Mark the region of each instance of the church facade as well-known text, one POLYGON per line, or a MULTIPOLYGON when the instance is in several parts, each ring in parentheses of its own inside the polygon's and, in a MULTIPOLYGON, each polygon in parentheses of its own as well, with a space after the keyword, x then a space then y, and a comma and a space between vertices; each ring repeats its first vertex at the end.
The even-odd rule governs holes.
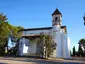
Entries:
POLYGON ((68 39, 66 26, 62 26, 62 15, 58 9, 57 9, 53 12, 52 17, 52 27, 49 27, 37 28, 23 29, 22 32, 22 38, 20 39, 19 46, 19 54, 20 56, 27 55, 31 55, 36 54, 38 50, 37 49, 37 44, 35 40, 32 44, 30 40, 31 38, 34 39, 32 38, 36 39, 38 36, 39 38, 40 33, 43 32, 45 33, 43 34, 50 34, 53 38, 54 41, 57 45, 55 50, 54 51, 52 56, 50 57, 64 58, 70 58, 70 54, 69 43, 68 39))

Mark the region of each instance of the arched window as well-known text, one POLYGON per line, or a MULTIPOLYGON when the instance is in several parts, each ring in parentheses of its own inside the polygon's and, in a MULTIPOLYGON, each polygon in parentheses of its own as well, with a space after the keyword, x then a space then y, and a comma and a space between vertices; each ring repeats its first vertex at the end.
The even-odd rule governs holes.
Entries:
POLYGON ((55 21, 57 21, 57 19, 59 18, 55 17, 55 21))

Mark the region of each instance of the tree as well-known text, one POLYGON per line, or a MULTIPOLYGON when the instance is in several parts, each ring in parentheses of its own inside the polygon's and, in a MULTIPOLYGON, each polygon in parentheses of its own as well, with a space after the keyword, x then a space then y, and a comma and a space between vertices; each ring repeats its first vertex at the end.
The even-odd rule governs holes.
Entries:
POLYGON ((83 56, 83 51, 80 45, 79 43, 79 45, 78 52, 79 56, 83 56))
POLYGON ((80 39, 78 43, 79 45, 78 50, 79 56, 85 56, 85 39, 81 38, 83 39, 80 39))
POLYGON ((85 39, 80 39, 78 43, 80 46, 81 44, 81 48, 82 46, 85 50, 85 39))
POLYGON ((39 54, 40 52, 40 57, 44 58, 44 40, 45 36, 42 32, 40 35, 40 37, 37 43, 37 47, 39 54))
POLYGON ((2 12, 0 15, 0 55, 4 55, 5 47, 6 46, 8 46, 6 44, 8 39, 8 35, 10 30, 8 28, 8 22, 6 22, 7 19, 5 15, 4 16, 2 12))
POLYGON ((72 53, 70 49, 70 56, 72 56, 72 53))
POLYGON ((55 50, 56 44, 55 44, 51 35, 46 35, 48 34, 41 33, 40 38, 38 42, 38 49, 39 51, 42 56, 42 57, 47 58, 51 55, 52 55, 53 51, 55 50))
POLYGON ((10 31, 9 37, 10 37, 12 41, 11 44, 15 44, 14 43, 16 44, 14 48, 13 46, 12 48, 9 52, 9 54, 12 50, 14 55, 16 55, 18 52, 19 44, 18 46, 19 42, 19 41, 22 35, 22 31, 20 31, 24 28, 20 26, 14 26, 10 24, 8 24, 10 31))
POLYGON ((73 55, 74 57, 76 53, 75 46, 73 46, 73 55))
POLYGON ((45 50, 46 48, 46 53, 44 53, 48 56, 46 57, 50 57, 50 55, 52 55, 54 50, 56 49, 56 44, 55 44, 51 35, 46 35, 45 40, 45 48, 46 46, 45 50))
POLYGON ((3 13, 0 13, 0 22, 3 22, 7 20, 6 14, 5 16, 3 13))
POLYGON ((22 33, 20 30, 24 28, 20 26, 14 26, 10 24, 7 22, 7 19, 6 14, 5 16, 2 12, 0 15, 0 55, 4 55, 5 49, 6 46, 8 51, 8 39, 10 36, 13 42, 18 42, 21 37, 22 33))
POLYGON ((12 37, 11 38, 14 43, 16 43, 15 47, 13 47, 13 50, 12 48, 14 55, 18 54, 19 42, 20 39, 22 35, 22 31, 20 31, 24 28, 20 26, 17 26, 19 27, 13 26, 12 34, 11 35, 12 37))

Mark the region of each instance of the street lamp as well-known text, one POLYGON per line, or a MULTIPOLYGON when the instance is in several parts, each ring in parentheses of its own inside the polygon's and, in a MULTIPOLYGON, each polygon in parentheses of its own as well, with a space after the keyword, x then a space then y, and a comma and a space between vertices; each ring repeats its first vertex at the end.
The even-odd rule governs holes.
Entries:
POLYGON ((84 20, 84 26, 85 24, 85 13, 83 18, 84 20))

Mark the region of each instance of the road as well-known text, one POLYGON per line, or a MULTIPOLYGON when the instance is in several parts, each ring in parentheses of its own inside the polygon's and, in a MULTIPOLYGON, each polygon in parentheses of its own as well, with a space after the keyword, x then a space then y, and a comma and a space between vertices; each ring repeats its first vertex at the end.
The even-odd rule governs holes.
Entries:
POLYGON ((42 59, 32 58, 18 57, 0 57, 0 64, 85 64, 85 61, 71 60, 59 59, 55 58, 57 59, 49 59, 45 60, 47 59, 42 59))

